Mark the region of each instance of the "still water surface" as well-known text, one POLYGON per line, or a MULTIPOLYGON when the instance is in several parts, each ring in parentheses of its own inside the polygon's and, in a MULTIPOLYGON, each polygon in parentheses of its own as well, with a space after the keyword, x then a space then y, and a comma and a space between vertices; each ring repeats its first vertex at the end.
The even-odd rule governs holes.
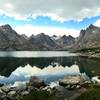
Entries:
POLYGON ((11 84, 15 83, 17 81, 28 81, 30 76, 37 76, 41 79, 48 83, 61 79, 65 76, 70 75, 82 75, 86 78, 90 78, 95 75, 99 75, 100 73, 100 59, 89 59, 85 57, 80 57, 76 54, 71 53, 64 51, 44 51, 30 52, 26 51, 22 52, 22 51, 20 52, 0 52, 0 83, 11 84))

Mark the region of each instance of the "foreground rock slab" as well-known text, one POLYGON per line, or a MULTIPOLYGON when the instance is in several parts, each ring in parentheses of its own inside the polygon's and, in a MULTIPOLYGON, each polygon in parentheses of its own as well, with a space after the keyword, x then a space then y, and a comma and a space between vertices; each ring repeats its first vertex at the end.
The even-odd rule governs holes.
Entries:
POLYGON ((71 85, 75 85, 79 84, 84 81, 82 77, 80 76, 65 76, 67 77, 63 77, 65 78, 59 81, 59 85, 64 86, 71 85))

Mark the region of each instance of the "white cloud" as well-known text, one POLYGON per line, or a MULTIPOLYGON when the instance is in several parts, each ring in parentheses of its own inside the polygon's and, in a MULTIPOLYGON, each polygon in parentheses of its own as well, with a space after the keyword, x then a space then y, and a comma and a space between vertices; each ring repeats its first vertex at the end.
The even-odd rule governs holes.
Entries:
POLYGON ((98 19, 94 24, 95 26, 100 27, 100 19, 98 19))
POLYGON ((50 36, 54 35, 54 34, 58 36, 61 35, 65 35, 63 34, 67 35, 71 35, 75 37, 79 36, 79 30, 73 29, 69 29, 58 27, 54 27, 40 26, 33 26, 29 24, 27 24, 23 26, 19 25, 21 26, 16 26, 14 29, 20 34, 27 34, 25 35, 29 36, 33 34, 36 35, 42 32, 49 35, 50 36))
POLYGON ((35 17, 39 15, 47 16, 51 17, 52 20, 56 20, 61 22, 65 22, 63 21, 70 19, 74 19, 79 21, 86 17, 88 17, 95 16, 100 14, 100 0, 0 0, 0 14, 1 14, 5 13, 6 15, 15 17, 17 19, 26 19, 26 17, 33 16, 33 18, 37 18, 35 17))

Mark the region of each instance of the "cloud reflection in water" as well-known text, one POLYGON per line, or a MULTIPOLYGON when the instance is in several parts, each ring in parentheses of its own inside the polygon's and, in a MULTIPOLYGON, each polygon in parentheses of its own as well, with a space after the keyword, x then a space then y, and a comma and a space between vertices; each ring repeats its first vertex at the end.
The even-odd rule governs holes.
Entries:
POLYGON ((0 83, 6 83, 10 84, 8 83, 13 83, 17 81, 28 81, 30 76, 37 76, 42 79, 46 82, 48 83, 54 81, 56 81, 62 78, 67 75, 79 75, 81 74, 79 69, 78 65, 75 64, 70 67, 67 66, 63 67, 63 66, 58 64, 54 67, 51 65, 48 66, 43 68, 44 69, 39 68, 35 66, 33 66, 33 67, 28 64, 29 65, 27 65, 23 67, 21 66, 16 69, 16 70, 11 73, 11 74, 8 78, 4 76, 0 76, 0 83))

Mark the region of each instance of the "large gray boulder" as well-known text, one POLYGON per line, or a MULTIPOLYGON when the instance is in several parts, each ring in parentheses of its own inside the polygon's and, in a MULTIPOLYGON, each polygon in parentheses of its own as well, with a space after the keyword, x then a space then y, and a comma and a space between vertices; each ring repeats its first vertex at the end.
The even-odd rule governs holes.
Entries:
POLYGON ((35 87, 38 88, 46 86, 46 83, 45 85, 44 81, 41 80, 35 76, 34 76, 30 77, 30 79, 28 85, 29 86, 35 87))
POLYGON ((68 76, 64 77, 64 79, 59 81, 59 83, 61 86, 74 85, 81 84, 79 83, 83 82, 83 78, 80 76, 68 76))

